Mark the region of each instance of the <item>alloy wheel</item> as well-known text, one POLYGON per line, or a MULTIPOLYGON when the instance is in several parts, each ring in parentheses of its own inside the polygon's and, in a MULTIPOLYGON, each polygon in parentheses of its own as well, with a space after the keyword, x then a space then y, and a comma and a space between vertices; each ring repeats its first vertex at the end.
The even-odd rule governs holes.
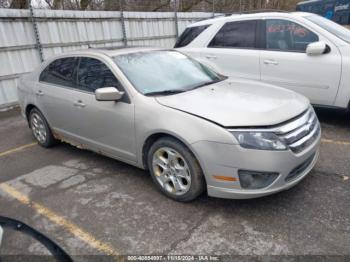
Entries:
POLYGON ((191 175, 189 167, 184 157, 180 153, 173 149, 168 147, 161 147, 153 154, 152 165, 153 171, 158 182, 166 191, 172 194, 177 195, 183 195, 188 192, 191 186, 191 175))
POLYGON ((44 123, 44 121, 38 113, 34 112, 35 113, 31 114, 31 127, 35 138, 41 143, 45 143, 47 135, 47 132, 46 127, 44 123))

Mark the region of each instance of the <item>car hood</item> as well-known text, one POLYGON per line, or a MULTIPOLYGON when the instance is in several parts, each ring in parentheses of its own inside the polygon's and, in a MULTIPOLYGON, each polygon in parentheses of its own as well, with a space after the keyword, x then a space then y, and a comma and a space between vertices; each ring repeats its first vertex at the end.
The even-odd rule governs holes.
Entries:
POLYGON ((222 126, 230 127, 267 126, 281 123, 290 119, 304 112, 309 107, 309 102, 307 98, 292 91, 274 86, 254 81, 237 79, 229 79, 224 81, 186 92, 173 95, 156 97, 156 100, 162 105, 188 113, 208 120, 216 123, 222 126))

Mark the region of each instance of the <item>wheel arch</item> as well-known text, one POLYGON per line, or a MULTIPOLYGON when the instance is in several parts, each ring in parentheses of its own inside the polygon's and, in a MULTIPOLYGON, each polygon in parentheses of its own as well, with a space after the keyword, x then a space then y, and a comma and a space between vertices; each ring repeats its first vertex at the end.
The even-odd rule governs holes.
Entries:
POLYGON ((47 117, 46 114, 44 114, 42 110, 37 106, 34 104, 30 103, 26 105, 25 110, 25 114, 29 127, 31 127, 30 124, 29 117, 31 110, 35 108, 36 109, 44 116, 46 121, 50 127, 51 127, 51 126, 47 117))
POLYGON ((30 127, 29 115, 32 109, 37 108, 39 110, 34 104, 28 104, 27 106, 26 104, 25 110, 25 114, 29 127, 30 127))
POLYGON ((188 148, 190 152, 191 152, 198 162, 203 172, 204 172, 203 167, 197 154, 193 149, 189 143, 183 139, 173 134, 165 132, 158 132, 156 133, 150 134, 144 141, 142 148, 142 164, 145 170, 148 170, 147 156, 149 151, 151 147, 154 143, 155 142, 161 138, 167 137, 172 138, 178 141, 188 148))

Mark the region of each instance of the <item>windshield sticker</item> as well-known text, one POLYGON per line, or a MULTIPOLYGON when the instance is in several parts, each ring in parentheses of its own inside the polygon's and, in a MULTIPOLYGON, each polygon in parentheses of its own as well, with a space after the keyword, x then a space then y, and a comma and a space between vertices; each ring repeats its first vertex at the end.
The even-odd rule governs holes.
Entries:
POLYGON ((271 25, 267 28, 267 32, 270 33, 289 32, 290 32, 300 37, 306 37, 309 33, 310 32, 306 29, 300 26, 293 24, 290 24, 286 25, 271 25))

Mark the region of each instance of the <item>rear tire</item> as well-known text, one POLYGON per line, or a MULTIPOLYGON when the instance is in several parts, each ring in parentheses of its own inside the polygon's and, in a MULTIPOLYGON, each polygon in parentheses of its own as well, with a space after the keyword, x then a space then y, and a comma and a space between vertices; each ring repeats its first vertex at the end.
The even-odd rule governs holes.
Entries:
POLYGON ((175 139, 170 137, 164 137, 156 141, 151 147, 148 153, 147 161, 151 176, 154 182, 160 191, 168 197, 177 201, 184 202, 188 202, 193 200, 203 193, 205 190, 205 179, 201 168, 197 160, 190 150, 182 143, 175 139))
POLYGON ((30 111, 29 115, 29 119, 30 127, 32 131, 34 137, 40 146, 47 148, 54 146, 57 142, 57 141, 54 137, 48 124, 45 118, 41 112, 36 108, 34 108, 30 111))

